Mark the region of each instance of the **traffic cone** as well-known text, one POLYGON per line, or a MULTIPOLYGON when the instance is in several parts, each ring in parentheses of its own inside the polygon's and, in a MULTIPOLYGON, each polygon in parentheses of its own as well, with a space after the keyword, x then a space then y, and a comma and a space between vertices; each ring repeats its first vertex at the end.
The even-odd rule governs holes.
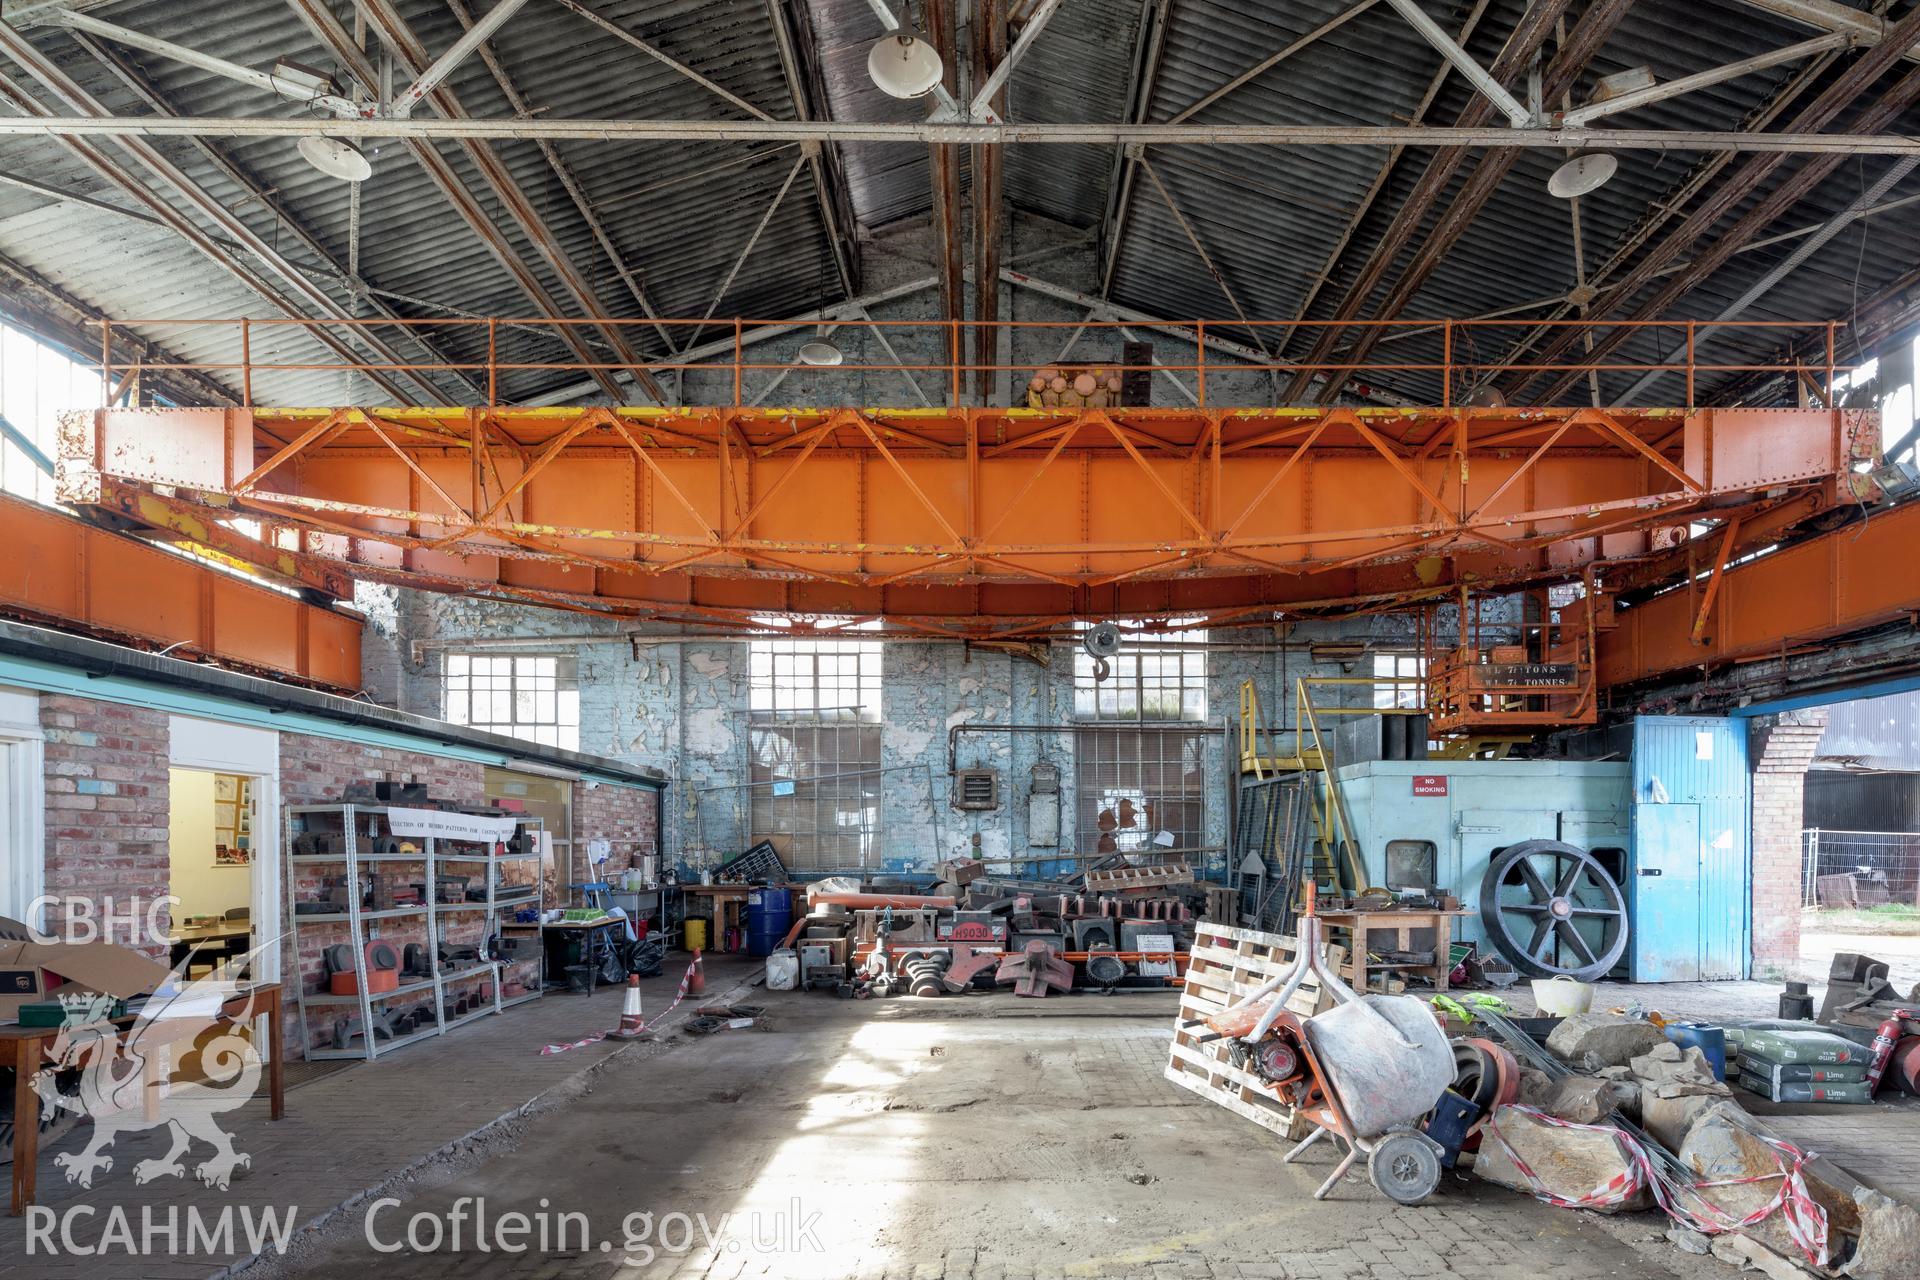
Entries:
POLYGON ((638 1039, 649 1034, 642 1013, 642 998, 637 974, 628 974, 622 1014, 617 1028, 611 1034, 614 1039, 638 1039))
POLYGON ((702 953, 696 950, 690 968, 688 976, 687 995, 704 995, 705 985, 702 958, 702 953))

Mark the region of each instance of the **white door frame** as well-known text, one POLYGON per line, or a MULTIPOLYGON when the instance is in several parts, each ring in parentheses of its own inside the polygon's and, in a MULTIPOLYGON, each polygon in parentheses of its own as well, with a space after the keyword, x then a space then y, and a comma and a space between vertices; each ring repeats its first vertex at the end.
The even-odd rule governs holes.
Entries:
POLYGON ((45 823, 44 733, 40 721, 38 692, 0 687, 0 787, 6 788, 8 801, 0 833, 0 913, 39 929, 44 926, 45 908, 32 906, 44 893, 46 852, 45 823))
MULTIPOLYGON (((170 716, 169 763, 171 767, 216 771, 255 779, 252 841, 250 909, 256 947, 267 939, 278 939, 285 931, 285 908, 281 900, 280 737, 277 731, 185 716, 170 716)), ((265 947, 254 968, 255 981, 272 982, 280 979, 282 946, 265 947)))

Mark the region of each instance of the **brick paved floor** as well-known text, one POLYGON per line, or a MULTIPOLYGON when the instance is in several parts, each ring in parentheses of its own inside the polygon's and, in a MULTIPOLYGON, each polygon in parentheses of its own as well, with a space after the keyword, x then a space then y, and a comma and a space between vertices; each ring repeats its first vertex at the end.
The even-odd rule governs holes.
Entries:
MULTIPOLYGON (((551 999, 385 1060, 312 1083, 289 1098, 289 1120, 269 1126, 256 1103, 234 1131, 254 1166, 225 1198, 175 1178, 136 1188, 126 1170, 158 1145, 127 1138, 113 1173, 89 1194, 42 1172, 48 1206, 175 1210, 191 1205, 299 1206, 298 1222, 332 1218, 247 1274, 250 1280, 458 1277, 475 1280, 597 1280, 601 1277, 981 1277, 1105 1276, 1412 1280, 1450 1275, 1482 1280, 1705 1280, 1733 1275, 1722 1263, 1673 1251, 1657 1215, 1614 1220, 1553 1208, 1467 1178, 1449 1182, 1436 1202, 1409 1210, 1391 1205, 1355 1174, 1321 1204, 1308 1198, 1331 1161, 1323 1150, 1287 1167, 1280 1139, 1162 1080, 1172 1003, 1163 997, 1021 1001, 1005 996, 863 1002, 757 992, 771 1027, 633 1049, 581 1082, 609 1046, 540 1059, 537 1045, 611 1023, 618 997, 551 999), (474 1251, 474 1218, 495 1225, 509 1213, 581 1215, 542 1249, 474 1251), (430 1161, 421 1159, 552 1089, 567 1099, 430 1161)), ((0 1276, 187 1277, 219 1272, 243 1250, 196 1251, 192 1256, 25 1256, 21 1223, 0 1219, 0 1276)), ((1646 992, 1662 1010, 1710 1016, 1763 1011, 1777 990, 1767 983, 1609 991, 1609 1004, 1646 992)), ((1872 1146, 1875 1109, 1817 1117, 1816 1147, 1872 1146)), ((102 1224, 86 1222, 79 1243, 98 1241, 102 1224)), ((1911 1134, 1920 1110, 1893 1116, 1911 1134)))
POLYGON ((329 1280, 461 1276, 465 1280, 578 1280, 620 1277, 872 1277, 1007 1280, 1053 1276, 1294 1277, 1304 1280, 1415 1280, 1449 1275, 1484 1280, 1700 1280, 1733 1274, 1719 1262, 1679 1254, 1658 1240, 1665 1221, 1648 1215, 1604 1230, 1593 1216, 1560 1210, 1463 1178, 1426 1207, 1396 1208, 1356 1174, 1320 1204, 1309 1198, 1331 1161, 1324 1152, 1287 1167, 1279 1138, 1162 1080, 1171 1006, 1080 998, 1047 1002, 1051 1016, 1030 1017, 1007 997, 853 1003, 803 994, 769 997, 774 1029, 691 1042, 659 1058, 608 1068, 592 1095, 524 1134, 518 1144, 441 1180, 374 1216, 373 1239, 399 1245, 409 1220, 441 1230, 455 1215, 568 1210, 587 1223, 563 1249, 514 1255, 472 1249, 382 1253, 361 1224, 340 1223, 319 1245, 273 1265, 271 1275, 329 1280), (673 1253, 668 1217, 703 1215, 715 1238, 673 1253))
MULTIPOLYGON (((190 1206, 212 1211, 224 1206, 291 1213, 299 1225, 318 1220, 448 1145, 520 1109, 549 1090, 560 1090, 616 1053, 659 1051, 609 1041, 548 1058, 537 1052, 548 1041, 570 1041, 617 1024, 623 996, 609 988, 590 998, 557 994, 469 1024, 445 1036, 321 1077, 288 1094, 284 1120, 270 1123, 264 1094, 220 1119, 251 1163, 225 1193, 207 1189, 189 1173, 137 1185, 132 1170, 140 1160, 166 1154, 165 1129, 120 1137, 110 1151, 114 1164, 87 1189, 67 1182, 53 1158, 82 1146, 86 1125, 42 1153, 38 1171, 38 1203, 73 1225, 74 1243, 89 1250, 107 1237, 118 1209, 136 1230, 146 1221, 179 1222, 190 1206)), ((28 1253, 30 1219, 0 1216, 0 1276, 107 1279, 122 1275, 150 1280, 206 1276, 249 1252, 240 1247, 191 1250, 190 1256, 147 1256, 28 1253)), ((706 964, 710 997, 758 969, 744 959, 712 958, 706 964)), ((665 1010, 680 977, 677 972, 644 984, 648 1010, 665 1010)), ((189 1165, 207 1155, 204 1146, 187 1158, 189 1165)), ((682 1019, 693 1006, 684 1003, 673 1017, 682 1019)))

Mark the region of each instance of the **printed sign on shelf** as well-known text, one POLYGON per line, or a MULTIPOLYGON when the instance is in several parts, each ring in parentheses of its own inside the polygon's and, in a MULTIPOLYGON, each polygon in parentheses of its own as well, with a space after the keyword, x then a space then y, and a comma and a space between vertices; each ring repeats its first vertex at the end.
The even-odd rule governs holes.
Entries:
POLYGON ((416 838, 424 837, 485 842, 501 842, 511 839, 517 827, 517 820, 512 817, 497 817, 412 808, 392 807, 387 810, 388 822, 394 836, 416 838))

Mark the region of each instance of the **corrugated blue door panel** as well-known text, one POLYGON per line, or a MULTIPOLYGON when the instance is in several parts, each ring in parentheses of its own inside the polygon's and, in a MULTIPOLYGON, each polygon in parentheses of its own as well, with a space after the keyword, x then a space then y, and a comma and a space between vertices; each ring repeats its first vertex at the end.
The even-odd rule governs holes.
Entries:
POLYGON ((1689 970, 1700 980, 1737 979, 1747 975, 1750 953, 1750 782, 1744 721, 1724 717, 1646 716, 1635 720, 1633 756, 1633 863, 1629 893, 1634 905, 1632 971, 1638 981, 1679 980, 1653 976, 1689 970), (1676 874, 1690 838, 1695 855, 1687 874, 1691 896, 1686 902, 1670 888, 1655 888, 1649 883, 1676 874), (1682 806, 1693 810, 1691 818, 1659 811, 1682 806), (1690 821, 1696 834, 1689 838, 1685 828, 1690 821), (1660 876, 1642 875, 1642 870, 1659 870, 1660 876))

